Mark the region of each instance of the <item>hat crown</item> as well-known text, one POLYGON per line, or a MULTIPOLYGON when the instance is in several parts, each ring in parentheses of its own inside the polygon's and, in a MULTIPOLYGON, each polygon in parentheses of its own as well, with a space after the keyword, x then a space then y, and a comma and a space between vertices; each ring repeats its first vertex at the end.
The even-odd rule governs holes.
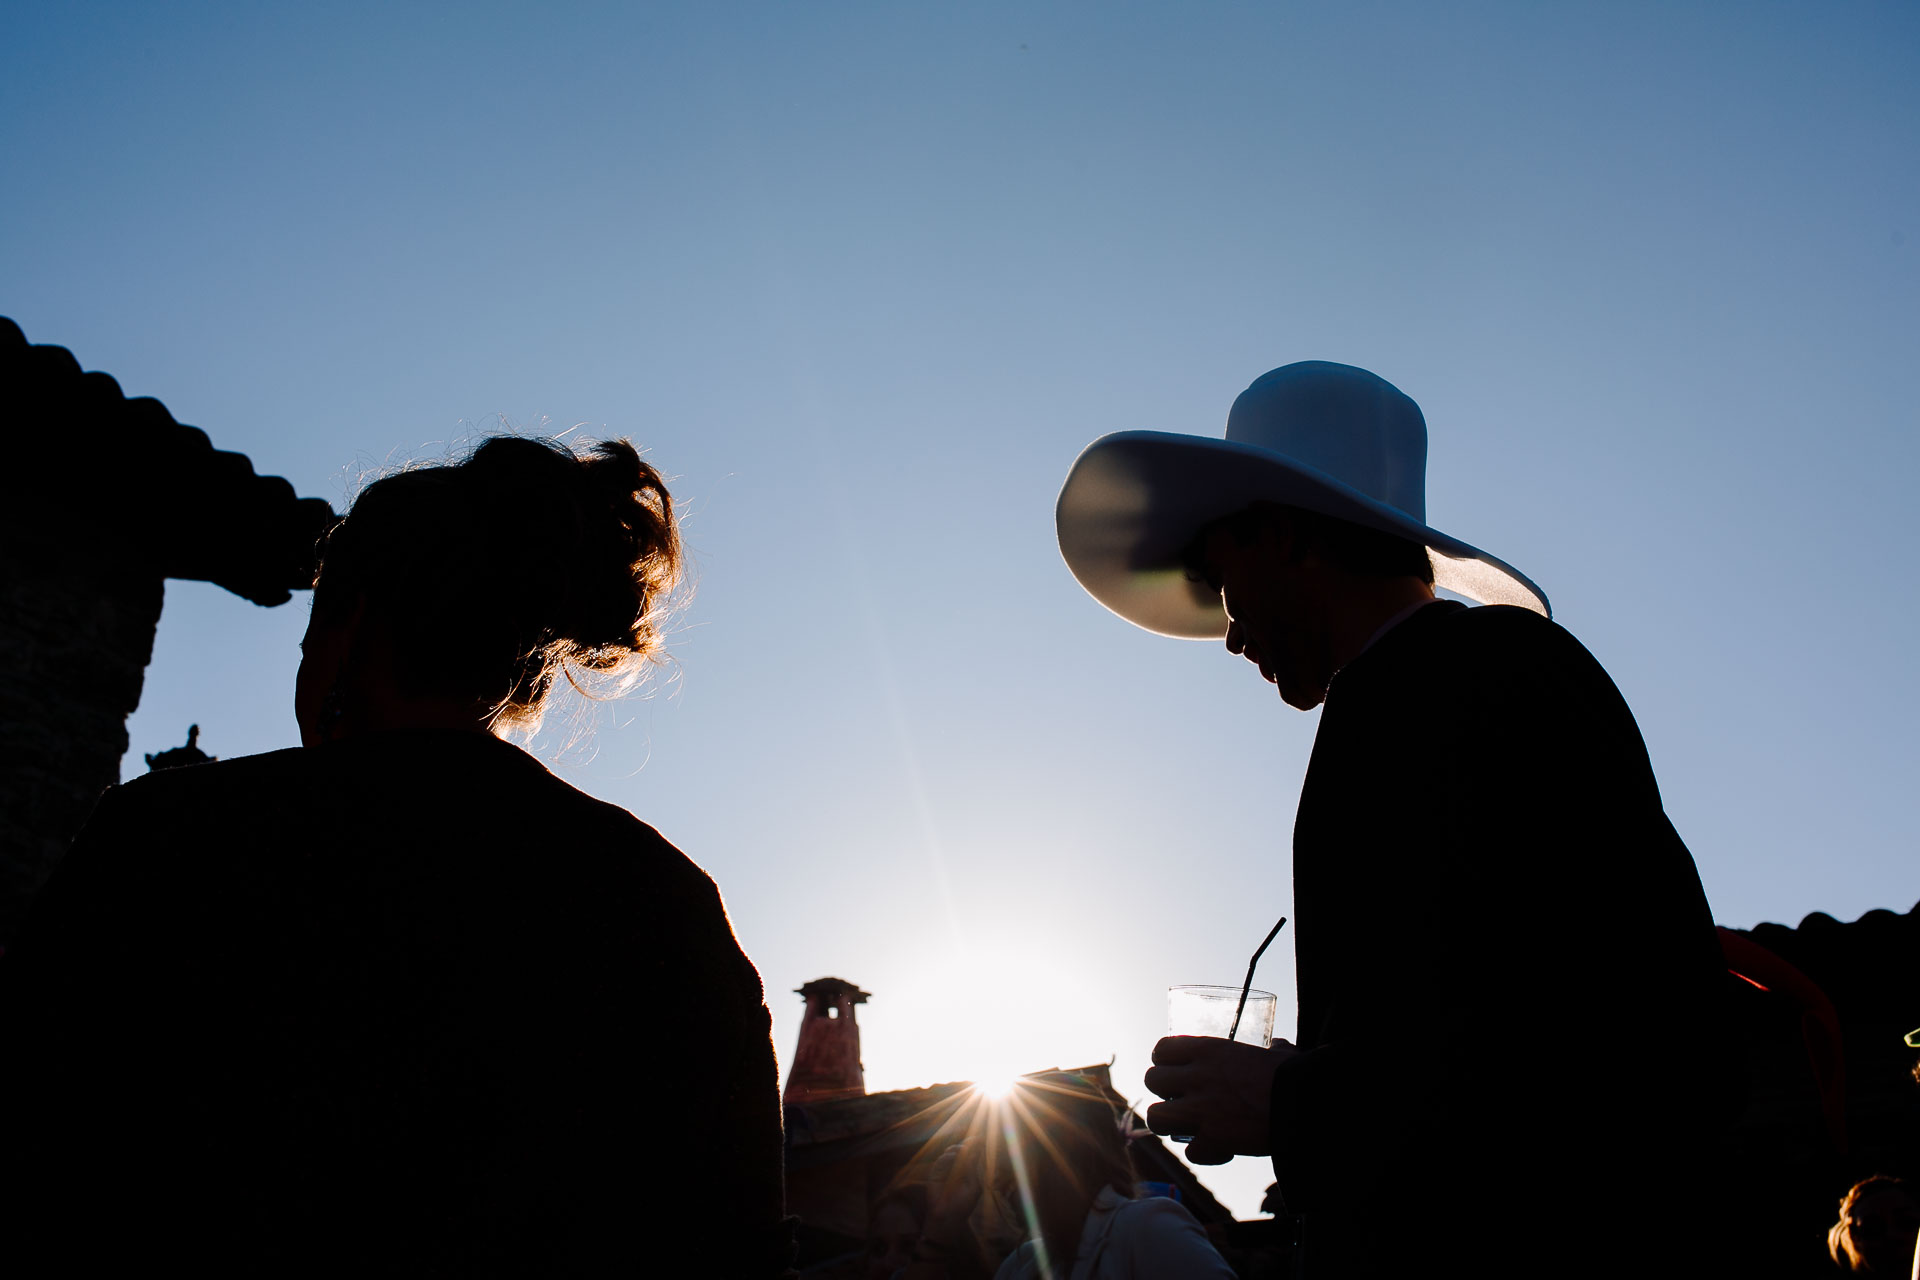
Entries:
POLYGON ((1330 477, 1425 524, 1424 485, 1427 439, 1426 424, 1417 404, 1390 383, 1365 369, 1331 362, 1307 361, 1282 366, 1259 377, 1237 398, 1230 411, 1225 436, 1228 441, 1269 450, 1330 477))

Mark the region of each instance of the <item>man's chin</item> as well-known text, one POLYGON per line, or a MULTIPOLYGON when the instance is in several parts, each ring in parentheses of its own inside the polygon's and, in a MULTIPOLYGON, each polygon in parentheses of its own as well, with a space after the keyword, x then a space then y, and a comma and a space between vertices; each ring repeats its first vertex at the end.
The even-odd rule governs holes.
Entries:
POLYGON ((1322 704, 1327 690, 1323 687, 1309 691, 1302 690, 1284 685, 1278 686, 1281 698, 1287 705, 1303 712, 1313 710, 1322 704))

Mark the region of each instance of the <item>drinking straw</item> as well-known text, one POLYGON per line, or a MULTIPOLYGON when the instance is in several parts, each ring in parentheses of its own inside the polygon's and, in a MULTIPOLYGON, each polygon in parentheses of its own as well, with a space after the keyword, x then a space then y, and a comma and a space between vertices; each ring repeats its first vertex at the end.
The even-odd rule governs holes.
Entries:
POLYGON ((1249 995, 1256 967, 1260 958, 1287 922, 1287 918, 1283 915, 1253 954, 1249 964, 1234 1018, 1227 1039, 1234 1040, 1249 995))

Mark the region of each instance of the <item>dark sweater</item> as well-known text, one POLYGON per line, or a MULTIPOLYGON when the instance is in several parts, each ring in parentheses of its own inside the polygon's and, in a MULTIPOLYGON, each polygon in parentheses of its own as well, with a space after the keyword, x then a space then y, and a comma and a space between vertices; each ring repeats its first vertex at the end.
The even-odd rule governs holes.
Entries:
POLYGON ((477 733, 390 733, 151 775, 111 791, 37 900, 18 943, 0 963, 0 1012, 9 1105, 29 1114, 7 1145, 0 1257, 79 1271, 185 1262, 196 1275, 583 1275, 651 1273, 674 1252, 691 1248, 711 1275, 777 1275, 783 1264, 781 1132, 769 1019, 757 973, 736 944, 714 883, 647 825, 566 785, 517 748, 477 733))
POLYGON ((1332 680, 1300 801, 1293 842, 1300 1047, 1308 1051, 1276 1074, 1272 1109, 1274 1168, 1290 1209, 1305 1214, 1315 1273, 1408 1274, 1446 1258, 1469 1259, 1473 1274, 1572 1274, 1572 1261, 1654 1264, 1666 1247, 1648 1192, 1692 1197, 1734 1088, 1722 1065, 1725 969, 1694 863, 1667 819, 1636 722, 1605 672, 1564 629, 1524 609, 1437 604, 1417 612, 1332 680), (1610 1207, 1633 1213, 1631 1225, 1595 1213, 1610 1207))

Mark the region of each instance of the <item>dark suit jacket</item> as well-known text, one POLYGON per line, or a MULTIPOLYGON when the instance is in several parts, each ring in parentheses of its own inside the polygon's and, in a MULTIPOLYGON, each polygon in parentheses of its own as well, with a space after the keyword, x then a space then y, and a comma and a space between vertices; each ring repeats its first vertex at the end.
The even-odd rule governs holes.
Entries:
POLYGON ((784 1263, 780 1117, 767 1011, 757 973, 736 944, 714 883, 647 825, 562 783, 518 748, 479 734, 404 732, 152 774, 109 793, 34 906, 18 944, 0 963, 8 1103, 30 1117, 7 1144, 0 1268, 19 1276, 188 1263, 192 1275, 642 1275, 687 1248, 714 1274, 776 1275, 784 1263))
POLYGON ((1566 1248, 1609 1250, 1588 1237, 1606 1234, 1642 1266, 1659 1253, 1639 1218, 1627 1226, 1593 1213, 1702 1176, 1713 1132, 1731 1102, 1723 1055, 1724 965, 1694 863, 1667 819, 1635 720, 1605 672, 1568 632, 1527 610, 1437 603, 1392 630, 1332 680, 1298 809, 1294 846, 1299 1045, 1307 1052, 1275 1074, 1271 1117, 1275 1172, 1290 1209, 1305 1214, 1315 1272, 1389 1273, 1469 1256, 1474 1274, 1499 1274, 1503 1252, 1527 1274, 1565 1274, 1566 1248))

